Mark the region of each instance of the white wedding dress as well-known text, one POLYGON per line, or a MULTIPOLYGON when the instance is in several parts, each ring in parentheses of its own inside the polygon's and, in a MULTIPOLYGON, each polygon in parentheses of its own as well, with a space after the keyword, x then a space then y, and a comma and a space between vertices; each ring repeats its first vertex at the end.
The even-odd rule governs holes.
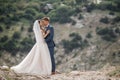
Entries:
POLYGON ((32 49, 31 50, 22 62, 16 66, 11 67, 12 70, 17 73, 25 73, 39 75, 50 75, 51 73, 51 68, 52 70, 51 66, 52 68, 51 62, 49 50, 45 41, 42 34, 41 30, 39 26, 38 20, 37 19, 34 23, 33 30, 35 34, 36 42, 32 49))

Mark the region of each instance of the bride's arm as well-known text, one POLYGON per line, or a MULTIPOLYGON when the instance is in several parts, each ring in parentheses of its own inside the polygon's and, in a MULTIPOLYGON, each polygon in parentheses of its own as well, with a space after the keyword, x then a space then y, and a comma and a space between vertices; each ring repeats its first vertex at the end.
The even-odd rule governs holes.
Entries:
POLYGON ((48 31, 43 35, 43 36, 45 39, 50 32, 50 30, 46 30, 48 31))

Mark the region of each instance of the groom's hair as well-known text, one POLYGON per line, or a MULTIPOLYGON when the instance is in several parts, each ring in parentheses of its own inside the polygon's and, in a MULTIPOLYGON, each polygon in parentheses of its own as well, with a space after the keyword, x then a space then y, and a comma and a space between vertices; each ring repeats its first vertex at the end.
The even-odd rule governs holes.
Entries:
POLYGON ((50 18, 48 17, 44 17, 41 19, 49 22, 50 22, 50 18))

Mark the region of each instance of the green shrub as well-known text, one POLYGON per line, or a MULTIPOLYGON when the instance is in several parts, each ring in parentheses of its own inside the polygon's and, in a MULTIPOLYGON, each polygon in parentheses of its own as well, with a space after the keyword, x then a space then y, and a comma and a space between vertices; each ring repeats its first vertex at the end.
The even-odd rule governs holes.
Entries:
POLYGON ((17 45, 15 41, 14 40, 10 40, 8 41, 4 44, 2 49, 12 53, 14 56, 15 54, 15 52, 18 51, 17 45))
POLYGON ((110 14, 108 15, 114 15, 116 14, 112 11, 108 13, 110 14))
POLYGON ((13 21, 19 21, 20 20, 20 16, 22 15, 14 14, 13 18, 12 16, 11 19, 13 21))
POLYGON ((77 4, 84 3, 85 3, 89 0, 75 0, 77 4))
POLYGON ((10 25, 6 25, 6 29, 10 29, 10 25))
POLYGON ((25 14, 31 14, 33 16, 37 15, 36 14, 36 10, 33 8, 27 8, 25 12, 25 14))
POLYGON ((46 15, 43 13, 38 13, 40 14, 36 15, 36 19, 40 19, 44 17, 46 15))
POLYGON ((87 45, 88 47, 89 42, 86 40, 82 40, 82 37, 76 33, 73 33, 69 35, 72 39, 70 41, 68 40, 62 40, 61 42, 63 46, 64 50, 65 48, 65 53, 67 53, 68 55, 68 53, 73 51, 75 49, 79 48, 84 49, 87 45))
POLYGON ((84 18, 81 13, 78 18, 79 20, 84 18))
POLYGON ((59 17, 57 15, 55 10, 53 10, 49 12, 48 14, 49 18, 50 16, 51 22, 58 22, 59 21, 59 17))
POLYGON ((117 40, 117 36, 115 32, 114 33, 114 29, 110 28, 102 28, 104 29, 100 29, 96 31, 99 36, 100 34, 103 40, 104 38, 104 40, 113 42, 117 40))
POLYGON ((109 28, 105 27, 107 28, 99 29, 97 30, 97 34, 101 35, 105 35, 105 34, 109 33, 109 28))
POLYGON ((116 16, 113 20, 114 23, 116 23, 120 22, 120 16, 116 16))
POLYGON ((75 12, 78 13, 82 12, 82 11, 78 5, 76 8, 75 6, 75 12))
POLYGON ((96 5, 92 3, 91 4, 87 4, 86 6, 87 10, 87 12, 90 12, 96 8, 96 5))
POLYGON ((100 21, 101 22, 107 24, 109 23, 109 18, 107 17, 103 17, 105 18, 101 18, 100 21))
POLYGON ((51 13, 53 17, 54 14, 54 22, 55 20, 61 23, 66 23, 71 21, 70 17, 73 13, 73 9, 71 7, 67 6, 60 6, 62 7, 58 7, 56 10, 56 12, 52 11, 54 12, 51 13))
POLYGON ((102 40, 103 39, 107 41, 115 42, 117 40, 113 39, 110 35, 104 35, 106 36, 102 36, 102 40))
POLYGON ((2 32, 3 31, 3 27, 1 25, 0 27, 0 32, 2 32))
POLYGON ((72 20, 72 25, 75 25, 76 23, 76 21, 74 20, 72 20))
POLYGON ((92 35, 90 31, 86 36, 88 38, 92 38, 92 35))
POLYGON ((27 51, 31 49, 34 43, 32 39, 31 38, 27 38, 27 37, 23 39, 20 43, 22 45, 20 51, 21 51, 24 52, 22 51, 27 51))
POLYGON ((0 40, 1 43, 6 42, 8 40, 8 36, 4 35, 6 36, 3 36, 0 40))
POLYGON ((24 14, 23 17, 24 18, 28 20, 33 21, 34 20, 34 16, 30 14, 24 14))
POLYGON ((120 34, 120 28, 117 27, 115 30, 115 32, 120 34))
POLYGON ((72 33, 68 36, 73 38, 72 41, 82 41, 82 37, 77 33, 72 33))
POLYGON ((119 4, 120 6, 120 1, 118 0, 105 0, 107 1, 103 1, 101 4, 97 5, 97 8, 103 10, 118 11, 116 12, 119 12, 120 11, 120 7, 119 4))
POLYGON ((4 52, 0 51, 0 59, 2 57, 3 53, 4 52))
POLYGON ((22 24, 21 27, 21 31, 25 30, 24 29, 24 24, 22 24))
POLYGON ((33 31, 33 27, 31 25, 28 29, 28 32, 32 32, 33 31))
POLYGON ((14 39, 19 39, 21 35, 20 32, 14 32, 14 33, 12 37, 14 39))

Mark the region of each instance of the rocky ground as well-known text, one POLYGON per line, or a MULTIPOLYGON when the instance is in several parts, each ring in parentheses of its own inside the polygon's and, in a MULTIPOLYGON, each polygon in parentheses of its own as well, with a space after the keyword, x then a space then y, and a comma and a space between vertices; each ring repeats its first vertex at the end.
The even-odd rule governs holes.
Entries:
POLYGON ((67 73, 63 73, 49 76, 44 76, 36 75, 22 74, 17 74, 10 70, 8 69, 10 68, 6 68, 0 67, 0 80, 120 80, 120 74, 116 76, 109 76, 107 75, 108 73, 111 69, 106 70, 94 71, 72 71, 67 73))

